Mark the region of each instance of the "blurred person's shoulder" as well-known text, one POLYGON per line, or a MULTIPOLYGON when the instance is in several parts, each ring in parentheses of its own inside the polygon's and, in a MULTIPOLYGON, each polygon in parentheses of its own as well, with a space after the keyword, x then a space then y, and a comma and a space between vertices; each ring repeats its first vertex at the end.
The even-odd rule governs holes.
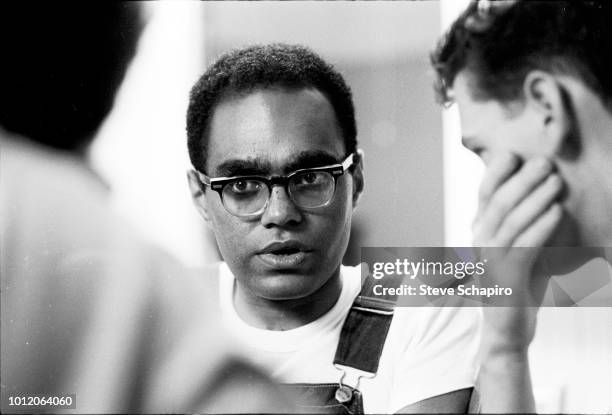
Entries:
POLYGON ((147 245, 146 248, 155 258, 152 269, 159 280, 159 290, 163 296, 163 300, 178 303, 186 304, 190 302, 198 305, 199 314, 214 315, 218 310, 218 285, 219 263, 212 263, 197 267, 187 267, 176 260, 160 248, 152 245, 147 245), (191 301, 186 301, 188 297, 191 301))
POLYGON ((1 225, 4 239, 9 238, 16 249, 31 250, 41 247, 50 252, 49 259, 60 257, 64 258, 67 250, 71 251, 99 246, 102 241, 107 241, 106 235, 111 232, 116 232, 121 225, 109 226, 114 220, 107 204, 108 189, 83 160, 69 153, 48 148, 23 138, 10 136, 0 130, 0 187, 1 225))
POLYGON ((80 201, 95 195, 101 198, 107 196, 108 188, 101 178, 94 173, 87 164, 84 156, 80 157, 66 151, 57 150, 32 141, 25 137, 15 136, 0 129, 0 154, 2 174, 2 187, 4 191, 10 191, 11 195, 22 196, 27 193, 29 200, 58 199, 62 196, 70 195, 74 201, 80 201))
POLYGON ((173 333, 190 324, 201 324, 203 316, 210 316, 215 296, 198 273, 191 271, 161 248, 148 241, 127 222, 113 213, 108 202, 108 190, 103 182, 83 161, 71 154, 51 149, 19 137, 12 137, 0 131, 2 171, 0 192, 3 284, 12 284, 15 289, 37 286, 50 304, 70 300, 81 305, 101 301, 122 303, 117 299, 126 299, 134 310, 140 309, 149 313, 148 320, 159 320, 173 333), (63 288, 64 295, 53 296, 54 290, 44 289, 51 285, 63 288))
POLYGON ((209 310, 214 310, 215 313, 219 312, 220 302, 219 298, 220 282, 220 278, 222 278, 222 269, 228 266, 222 261, 214 261, 199 266, 186 268, 187 278, 196 283, 206 291, 206 298, 205 299, 209 310))

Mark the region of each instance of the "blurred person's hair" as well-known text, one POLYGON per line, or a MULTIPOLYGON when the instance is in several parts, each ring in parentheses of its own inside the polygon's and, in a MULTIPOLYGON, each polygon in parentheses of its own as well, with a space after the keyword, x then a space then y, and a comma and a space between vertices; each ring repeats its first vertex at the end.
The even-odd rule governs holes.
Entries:
POLYGON ((470 75, 473 98, 479 100, 494 99, 503 103, 522 99, 522 83, 529 72, 537 69, 570 76, 580 80, 596 94, 607 108, 612 109, 612 3, 608 0, 575 0, 557 1, 512 0, 508 1, 473 1, 452 25, 430 57, 437 74, 436 90, 439 102, 449 104, 453 101, 449 92, 458 73, 464 70, 470 75))
POLYGON ((351 91, 341 75, 318 55, 308 48, 296 45, 271 44, 253 46, 228 52, 215 61, 200 78, 191 90, 187 119, 188 148, 191 161, 194 167, 203 172, 206 168, 207 146, 209 125, 216 106, 225 99, 244 96, 256 90, 279 87, 291 90, 306 88, 313 88, 321 92, 332 105, 342 133, 347 154, 356 151, 356 138, 357 132, 351 91))
POLYGON ((138 4, 112 1, 107 2, 95 1, 91 2, 3 2, 0 20, 1 50, 3 73, 0 77, 0 124, 6 130, 57 149, 81 151, 93 138, 100 125, 112 108, 116 91, 136 50, 137 42, 143 26, 138 4))

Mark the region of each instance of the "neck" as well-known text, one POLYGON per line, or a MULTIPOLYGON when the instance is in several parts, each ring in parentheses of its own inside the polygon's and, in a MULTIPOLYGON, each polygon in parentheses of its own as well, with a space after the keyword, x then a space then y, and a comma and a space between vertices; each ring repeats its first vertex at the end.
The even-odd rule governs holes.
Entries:
POLYGON ((339 298, 342 288, 342 282, 340 278, 340 268, 338 267, 324 285, 313 293, 303 298, 286 300, 271 300, 256 296, 236 282, 234 294, 234 305, 239 316, 246 322, 255 327, 278 331, 283 331, 300 327, 318 319, 333 307, 339 298))
POLYGON ((570 209, 578 222, 581 232, 581 244, 585 246, 612 246, 612 181, 611 167, 612 163, 612 115, 596 98, 582 101, 582 109, 579 113, 580 137, 583 144, 581 153, 576 160, 565 163, 567 171, 564 177, 568 180, 571 196, 570 209))

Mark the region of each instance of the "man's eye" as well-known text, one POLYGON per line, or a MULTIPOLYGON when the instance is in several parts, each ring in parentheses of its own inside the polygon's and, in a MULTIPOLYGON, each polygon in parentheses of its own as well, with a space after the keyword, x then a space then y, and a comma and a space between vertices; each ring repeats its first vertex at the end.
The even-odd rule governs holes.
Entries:
POLYGON ((324 176, 320 173, 314 172, 308 172, 310 173, 305 173, 301 175, 297 178, 297 184, 300 185, 311 185, 320 183, 322 180, 322 176, 324 176))
POLYGON ((255 192, 259 190, 261 186, 260 182, 252 180, 241 180, 233 182, 229 185, 230 187, 230 191, 237 194, 241 194, 255 192))

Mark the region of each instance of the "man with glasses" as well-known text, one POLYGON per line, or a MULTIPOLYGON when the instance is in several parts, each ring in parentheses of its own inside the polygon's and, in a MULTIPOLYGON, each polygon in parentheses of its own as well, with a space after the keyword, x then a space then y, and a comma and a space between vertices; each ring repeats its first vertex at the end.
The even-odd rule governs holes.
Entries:
MULTIPOLYGON (((599 256, 610 261, 612 196, 612 76, 612 4, 607 1, 474 1, 456 20, 431 57, 438 74, 438 91, 444 104, 457 103, 460 112, 464 145, 482 158, 487 168, 480 190, 479 209, 473 226, 476 246, 511 247, 503 261, 506 269, 496 277, 503 283, 528 294, 531 307, 486 308, 480 387, 484 412, 534 412, 527 351, 535 335, 537 305, 550 274, 564 274, 599 256), (581 248, 539 250, 545 246, 581 248)), ((593 382, 590 388, 591 398, 579 397, 580 406, 572 411, 609 412, 612 407, 609 398, 610 382, 593 382)), ((610 308, 567 310, 572 318, 581 316, 585 325, 612 323, 610 308)), ((590 379, 609 380, 610 364, 597 361, 596 373, 589 374, 590 379)), ((571 388, 564 384, 563 399, 572 402, 571 388)), ((605 349, 606 337, 598 337, 597 342, 605 349)), ((564 366, 558 363, 561 374, 568 377, 564 366)), ((557 319, 565 310, 553 310, 557 319)), ((583 279, 582 284, 588 291, 590 282, 583 279)), ((604 305, 611 305, 609 296, 604 305)))
POLYGON ((464 411, 474 382, 475 320, 464 310, 414 308, 396 310, 392 320, 386 312, 355 306, 361 287, 360 269, 340 265, 349 240, 352 215, 364 187, 362 153, 357 149, 355 120, 351 92, 339 73, 310 50, 302 47, 277 44, 240 49, 221 56, 192 88, 187 120, 189 154, 194 168, 187 176, 196 208, 213 231, 224 263, 211 270, 210 282, 218 281, 222 319, 256 362, 299 395, 298 404, 311 412, 319 405, 335 411, 386 413, 405 411, 464 411))

